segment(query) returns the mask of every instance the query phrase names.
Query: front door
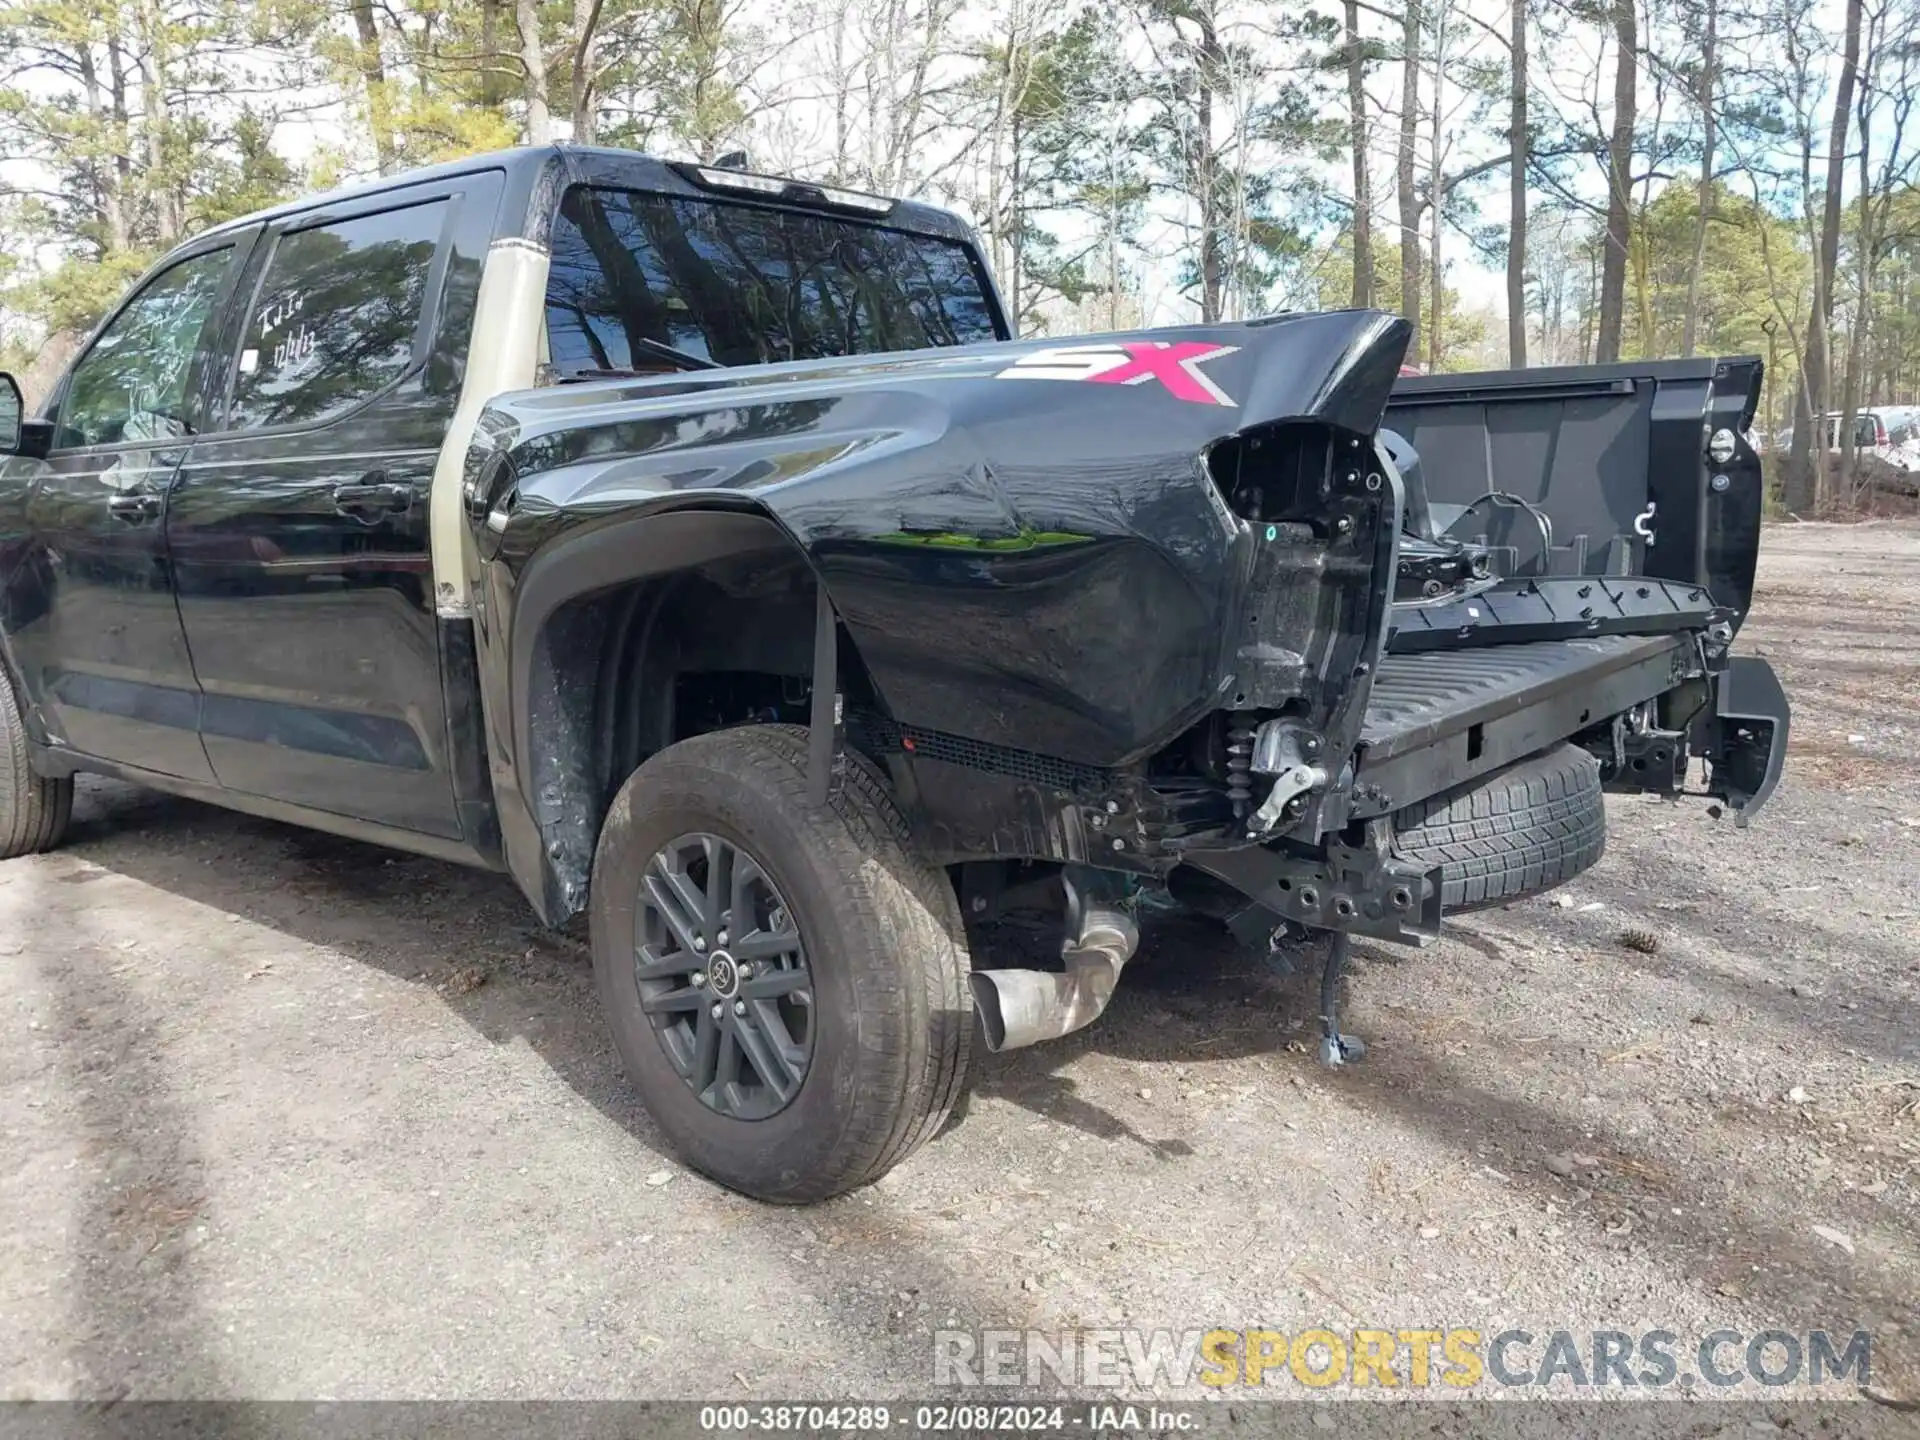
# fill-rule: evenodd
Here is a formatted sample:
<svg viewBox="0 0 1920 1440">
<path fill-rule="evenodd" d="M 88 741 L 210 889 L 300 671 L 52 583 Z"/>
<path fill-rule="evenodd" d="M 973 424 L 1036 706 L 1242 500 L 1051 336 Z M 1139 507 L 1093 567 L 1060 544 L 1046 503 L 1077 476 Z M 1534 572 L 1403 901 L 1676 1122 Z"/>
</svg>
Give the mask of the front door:
<svg viewBox="0 0 1920 1440">
<path fill-rule="evenodd" d="M 53 449 L 34 480 L 25 507 L 28 550 L 6 589 L 7 618 L 28 696 L 55 741 L 78 752 L 169 776 L 211 782 L 214 776 L 198 733 L 200 696 L 172 591 L 164 523 L 171 492 L 192 437 L 204 422 L 204 385 L 220 315 L 251 232 L 229 234 L 171 263 L 144 283 L 121 307 L 69 372 L 50 410 L 57 427 Z"/>
<path fill-rule="evenodd" d="M 202 737 L 219 782 L 230 789 L 419 832 L 458 838 L 437 638 L 428 515 L 433 469 L 456 394 L 424 364 L 440 297 L 456 194 L 443 190 L 399 192 L 294 216 L 268 232 L 250 265 L 221 426 L 196 441 L 177 484 L 167 522 L 181 616 L 203 694 Z"/>
</svg>

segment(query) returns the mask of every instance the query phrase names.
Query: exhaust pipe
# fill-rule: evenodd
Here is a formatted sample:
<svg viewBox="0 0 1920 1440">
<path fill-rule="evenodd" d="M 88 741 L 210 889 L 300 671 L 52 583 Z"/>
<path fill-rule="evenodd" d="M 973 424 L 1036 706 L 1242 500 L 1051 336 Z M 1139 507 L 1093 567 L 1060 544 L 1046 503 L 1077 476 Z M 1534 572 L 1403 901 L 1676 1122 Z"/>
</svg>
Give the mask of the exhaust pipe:
<svg viewBox="0 0 1920 1440">
<path fill-rule="evenodd" d="M 1138 932 L 1134 920 L 1122 910 L 1094 906 L 1083 912 L 1074 937 L 1062 946 L 1065 973 L 1013 969 L 974 971 L 969 980 L 990 1052 L 1022 1048 L 1067 1035 L 1091 1023 L 1107 1008 L 1122 970 L 1138 946 Z M 1082 912 L 1076 895 L 1069 889 L 1070 915 Z"/>
</svg>

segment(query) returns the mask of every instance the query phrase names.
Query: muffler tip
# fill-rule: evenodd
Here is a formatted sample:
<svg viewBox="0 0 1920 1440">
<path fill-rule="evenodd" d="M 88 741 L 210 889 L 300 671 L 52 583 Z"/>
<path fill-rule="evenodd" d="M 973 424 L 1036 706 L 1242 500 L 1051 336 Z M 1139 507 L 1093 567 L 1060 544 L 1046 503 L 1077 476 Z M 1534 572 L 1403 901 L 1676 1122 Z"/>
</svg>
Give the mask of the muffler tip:
<svg viewBox="0 0 1920 1440">
<path fill-rule="evenodd" d="M 1005 1047 L 1006 1031 L 999 991 L 989 972 L 975 972 L 968 976 L 976 1011 L 980 1017 L 986 1045 L 990 1052 L 999 1053 Z"/>
<path fill-rule="evenodd" d="M 1018 1049 L 1065 1036 L 1091 1023 L 1103 1012 L 1112 995 L 1122 969 L 1138 941 L 1133 920 L 1117 911 L 1095 910 L 1083 924 L 1077 941 L 1063 952 L 1064 972 L 1011 969 L 974 971 L 968 978 L 987 1047 L 991 1052 Z"/>
</svg>

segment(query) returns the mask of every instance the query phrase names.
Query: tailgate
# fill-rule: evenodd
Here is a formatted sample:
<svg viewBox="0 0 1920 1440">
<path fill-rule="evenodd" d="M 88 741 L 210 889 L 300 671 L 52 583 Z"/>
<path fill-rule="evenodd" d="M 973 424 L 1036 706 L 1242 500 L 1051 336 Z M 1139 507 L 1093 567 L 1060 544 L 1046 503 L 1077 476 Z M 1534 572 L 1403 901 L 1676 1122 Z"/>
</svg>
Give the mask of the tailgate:
<svg viewBox="0 0 1920 1440">
<path fill-rule="evenodd" d="M 1706 587 L 1716 605 L 1743 617 L 1751 598 L 1763 501 L 1760 459 L 1743 437 L 1759 398 L 1763 363 L 1756 357 L 1641 362 L 1401 379 L 1394 388 L 1383 424 L 1413 446 L 1434 532 L 1468 540 L 1482 537 L 1501 551 L 1507 574 L 1530 576 L 1644 576 Z"/>
</svg>

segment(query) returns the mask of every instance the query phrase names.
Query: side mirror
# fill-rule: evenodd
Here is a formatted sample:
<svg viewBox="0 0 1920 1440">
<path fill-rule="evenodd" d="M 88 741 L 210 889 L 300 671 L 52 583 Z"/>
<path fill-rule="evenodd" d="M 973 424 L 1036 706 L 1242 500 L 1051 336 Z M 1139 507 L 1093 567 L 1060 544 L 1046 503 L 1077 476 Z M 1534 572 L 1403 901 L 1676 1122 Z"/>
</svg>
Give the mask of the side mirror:
<svg viewBox="0 0 1920 1440">
<path fill-rule="evenodd" d="M 0 372 L 0 456 L 14 454 L 44 459 L 52 448 L 53 428 L 51 422 L 26 420 L 23 393 L 11 373 Z"/>
</svg>

